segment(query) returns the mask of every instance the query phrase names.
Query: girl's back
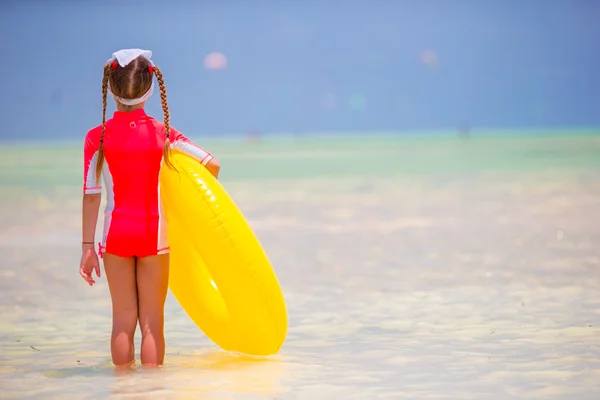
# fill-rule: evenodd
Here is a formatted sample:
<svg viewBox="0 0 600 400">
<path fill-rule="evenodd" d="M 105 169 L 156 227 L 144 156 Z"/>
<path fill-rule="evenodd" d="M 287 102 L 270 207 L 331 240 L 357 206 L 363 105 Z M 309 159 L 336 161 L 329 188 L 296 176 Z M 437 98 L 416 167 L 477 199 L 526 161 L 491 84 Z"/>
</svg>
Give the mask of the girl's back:
<svg viewBox="0 0 600 400">
<path fill-rule="evenodd" d="M 143 217 L 158 217 L 158 180 L 166 135 L 164 124 L 147 115 L 142 108 L 131 112 L 116 111 L 111 119 L 106 122 L 104 138 L 104 162 L 103 169 L 104 183 L 108 195 L 108 199 L 106 212 L 112 212 L 113 218 L 118 216 Z M 89 169 L 92 174 L 95 170 L 93 159 L 98 150 L 101 133 L 101 125 L 89 131 L 86 140 L 86 146 L 92 147 L 86 151 L 92 154 Z"/>
</svg>

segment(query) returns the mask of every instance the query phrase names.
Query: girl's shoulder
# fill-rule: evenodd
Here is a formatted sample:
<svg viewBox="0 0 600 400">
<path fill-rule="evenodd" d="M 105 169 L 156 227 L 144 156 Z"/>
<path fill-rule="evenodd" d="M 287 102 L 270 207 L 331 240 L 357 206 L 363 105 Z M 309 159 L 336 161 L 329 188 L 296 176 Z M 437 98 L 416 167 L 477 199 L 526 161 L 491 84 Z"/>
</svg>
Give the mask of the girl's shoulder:
<svg viewBox="0 0 600 400">
<path fill-rule="evenodd" d="M 86 135 L 86 139 L 90 139 L 94 140 L 99 141 L 100 138 L 102 133 L 102 124 L 98 124 L 100 125 L 95 126 L 89 130 L 88 131 Z M 107 118 L 104 125 L 105 127 L 105 133 L 107 129 L 113 125 L 113 118 Z"/>
<path fill-rule="evenodd" d="M 99 126 L 94 127 L 87 132 L 85 137 L 85 141 L 86 145 L 90 145 L 98 147 L 101 135 L 102 129 L 102 125 L 97 125 Z"/>
<path fill-rule="evenodd" d="M 150 121 L 153 125 L 156 131 L 162 136 L 166 137 L 166 128 L 164 123 L 165 122 L 159 121 L 150 116 L 148 116 L 148 121 Z M 170 138 L 179 137 L 181 134 L 176 128 L 171 125 L 170 124 L 169 128 Z"/>
<path fill-rule="evenodd" d="M 157 131 L 164 131 L 164 123 L 155 119 L 155 118 L 149 115 L 147 116 L 146 117 L 147 121 L 151 123 Z"/>
</svg>

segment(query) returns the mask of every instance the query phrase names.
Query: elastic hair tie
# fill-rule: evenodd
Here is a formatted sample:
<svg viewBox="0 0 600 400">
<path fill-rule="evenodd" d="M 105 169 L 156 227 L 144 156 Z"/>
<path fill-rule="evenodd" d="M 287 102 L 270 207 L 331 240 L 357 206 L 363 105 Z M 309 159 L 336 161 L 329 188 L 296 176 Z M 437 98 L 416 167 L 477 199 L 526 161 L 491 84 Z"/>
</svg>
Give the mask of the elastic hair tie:
<svg viewBox="0 0 600 400">
<path fill-rule="evenodd" d="M 148 70 L 150 74 L 152 74 L 154 69 L 152 65 L 148 67 Z"/>
<path fill-rule="evenodd" d="M 114 71 L 117 67 L 117 62 L 115 61 L 113 61 L 111 65 L 111 67 Z"/>
</svg>

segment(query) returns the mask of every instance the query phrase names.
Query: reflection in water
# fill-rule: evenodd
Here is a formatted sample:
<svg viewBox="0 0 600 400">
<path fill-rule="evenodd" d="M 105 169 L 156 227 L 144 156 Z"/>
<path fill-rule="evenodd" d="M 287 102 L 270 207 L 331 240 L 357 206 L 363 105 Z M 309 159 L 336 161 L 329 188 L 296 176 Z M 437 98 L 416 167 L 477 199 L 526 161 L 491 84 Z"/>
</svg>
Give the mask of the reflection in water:
<svg viewBox="0 0 600 400">
<path fill-rule="evenodd" d="M 288 365 L 280 355 L 266 358 L 251 357 L 229 353 L 219 350 L 207 350 L 184 355 L 168 354 L 168 361 L 163 367 L 147 369 L 137 366 L 127 370 L 116 370 L 110 362 L 101 362 L 95 365 L 85 366 L 80 360 L 76 366 L 37 371 L 41 377 L 72 383 L 87 381 L 95 386 L 108 384 L 106 388 L 114 398 L 142 396 L 138 398 L 179 398 L 187 396 L 245 395 L 270 396 L 289 392 L 290 388 L 284 385 L 283 381 L 287 376 Z M 57 388 L 57 396 L 64 395 L 64 384 L 48 382 L 44 385 L 48 388 Z M 24 389 L 23 395 L 34 395 L 30 388 Z M 44 397 L 53 395 L 52 391 L 45 390 Z M 60 360 L 54 360 L 56 364 L 60 364 Z M 76 390 L 79 394 L 81 386 Z M 16 369 L 11 373 L 18 373 Z"/>
<path fill-rule="evenodd" d="M 600 255 L 597 244 L 600 239 L 600 225 L 593 219 L 600 201 L 600 170 L 593 164 L 581 168 L 465 174 L 443 168 L 435 173 L 369 178 L 359 175 L 334 181 L 315 177 L 302 180 L 225 182 L 256 231 L 276 267 L 288 304 L 290 320 L 289 336 L 280 354 L 266 358 L 252 358 L 221 351 L 205 338 L 170 294 L 166 306 L 167 358 L 163 368 L 115 371 L 109 360 L 110 300 L 105 279 L 89 289 L 77 275 L 79 232 L 80 188 L 73 185 L 47 189 L 10 186 L 1 201 L 0 264 L 0 397 L 8 399 L 187 399 L 334 399 L 533 398 L 598 399 L 600 391 Z M 452 160 L 446 153 L 457 147 L 413 144 L 412 158 Z M 598 139 L 590 138 L 579 146 L 598 153 L 592 160 L 600 160 Z M 0 162 L 17 163 L 21 159 L 41 163 L 37 158 L 4 155 Z M 568 145 L 553 144 L 564 160 L 571 156 Z M 284 161 L 274 153 L 271 168 Z M 72 164 L 79 165 L 79 153 L 72 153 Z M 16 219 L 14 209 L 27 211 Z"/>
</svg>

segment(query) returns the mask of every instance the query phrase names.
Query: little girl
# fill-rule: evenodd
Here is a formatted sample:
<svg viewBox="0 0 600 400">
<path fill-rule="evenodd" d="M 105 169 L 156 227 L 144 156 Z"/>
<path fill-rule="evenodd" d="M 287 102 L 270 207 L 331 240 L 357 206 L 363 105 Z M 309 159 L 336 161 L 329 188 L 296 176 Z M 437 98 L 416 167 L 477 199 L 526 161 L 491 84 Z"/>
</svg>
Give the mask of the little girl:
<svg viewBox="0 0 600 400">
<path fill-rule="evenodd" d="M 84 173 L 82 219 L 82 254 L 79 274 L 91 285 L 95 284 L 92 271 L 100 278 L 100 272 L 98 255 L 102 256 L 112 301 L 112 326 L 111 349 L 112 361 L 117 366 L 130 367 L 134 362 L 134 336 L 138 322 L 142 333 L 141 360 L 143 366 L 155 366 L 163 364 L 165 349 L 164 333 L 164 308 L 168 287 L 169 265 L 169 247 L 166 234 L 166 222 L 161 209 L 159 174 L 163 159 L 167 167 L 172 168 L 169 158 L 171 149 L 176 149 L 198 160 L 217 178 L 220 165 L 211 154 L 193 143 L 169 124 L 169 113 L 165 84 L 161 70 L 151 61 L 152 52 L 138 49 L 126 49 L 115 52 L 104 67 L 102 86 L 103 107 L 102 124 L 86 133 L 84 148 Z M 154 91 L 154 75 L 158 83 L 165 122 L 160 122 L 145 113 L 144 104 Z M 94 248 L 96 227 L 101 199 L 101 175 L 107 195 L 103 236 L 97 256 Z M 117 110 L 111 119 L 106 120 L 107 92 L 114 98 Z"/>
</svg>

